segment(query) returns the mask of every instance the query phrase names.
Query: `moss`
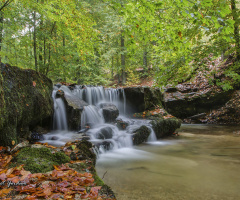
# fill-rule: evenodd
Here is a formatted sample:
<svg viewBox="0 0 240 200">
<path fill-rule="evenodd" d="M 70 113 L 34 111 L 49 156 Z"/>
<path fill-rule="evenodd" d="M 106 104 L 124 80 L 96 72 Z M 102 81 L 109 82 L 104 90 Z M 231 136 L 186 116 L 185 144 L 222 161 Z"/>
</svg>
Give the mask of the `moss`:
<svg viewBox="0 0 240 200">
<path fill-rule="evenodd" d="M 53 170 L 53 165 L 59 165 L 70 161 L 70 158 L 63 153 L 61 152 L 51 153 L 50 149 L 46 148 L 34 148 L 26 147 L 20 150 L 20 151 L 14 159 L 12 164 L 11 167 L 19 165 L 24 164 L 24 169 L 27 170 L 31 171 L 33 173 L 42 173 Z"/>
<path fill-rule="evenodd" d="M 101 186 L 105 185 L 105 184 L 101 178 L 96 174 L 95 173 L 94 178 L 95 182 L 97 186 Z"/>
<path fill-rule="evenodd" d="M 23 70 L 19 68 L 7 65 L 1 64 L 0 67 L 0 145 L 8 146 L 12 146 L 12 135 L 18 142 L 20 137 L 27 138 L 28 133 L 22 133 L 20 129 L 24 129 L 27 127 L 33 128 L 38 125 L 45 125 L 42 123 L 46 122 L 46 126 L 50 126 L 51 120 L 46 120 L 52 117 L 53 109 L 53 105 L 51 96 L 52 90 L 52 84 L 51 80 L 44 76 L 33 70 Z M 9 126 L 13 130 L 10 134 L 9 130 Z"/>
<path fill-rule="evenodd" d="M 172 135 L 177 128 L 180 128 L 181 124 L 181 120 L 180 120 L 176 118 L 162 119 L 156 117 L 153 117 L 149 118 L 153 121 L 151 121 L 152 127 L 155 133 L 157 138 L 161 138 Z"/>
<path fill-rule="evenodd" d="M 151 132 L 149 128 L 144 125 L 142 126 L 135 131 L 134 132 L 132 138 L 133 140 L 133 144 L 136 145 L 140 144 L 147 141 L 148 138 Z"/>
</svg>

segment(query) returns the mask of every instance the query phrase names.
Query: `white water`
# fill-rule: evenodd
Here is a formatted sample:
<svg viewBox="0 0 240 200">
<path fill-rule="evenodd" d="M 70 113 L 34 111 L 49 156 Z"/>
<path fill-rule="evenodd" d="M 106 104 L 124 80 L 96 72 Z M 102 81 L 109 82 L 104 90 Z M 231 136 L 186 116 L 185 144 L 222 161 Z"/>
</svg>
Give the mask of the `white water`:
<svg viewBox="0 0 240 200">
<path fill-rule="evenodd" d="M 125 94 L 123 89 L 117 89 L 109 88 L 105 89 L 101 86 L 95 87 L 90 87 L 86 86 L 83 88 L 79 86 L 75 86 L 75 89 L 73 90 L 73 94 L 77 96 L 87 102 L 88 104 L 97 106 L 100 103 L 105 103 L 107 102 L 112 103 L 118 107 L 120 114 L 123 114 L 123 116 L 126 112 L 126 99 Z"/>
<path fill-rule="evenodd" d="M 52 96 L 54 103 L 54 112 L 53 125 L 53 129 L 56 130 L 68 130 L 67 117 L 66 113 L 66 109 L 63 100 L 60 98 L 56 98 L 56 94 L 57 90 L 54 90 L 52 94 Z"/>
<path fill-rule="evenodd" d="M 99 147 L 98 150 L 99 153 L 105 153 L 110 150 L 115 151 L 119 149 L 126 148 L 132 149 L 133 144 L 132 137 L 132 133 L 143 125 L 147 126 L 151 131 L 151 133 L 148 139 L 148 142 L 156 141 L 156 137 L 154 132 L 148 120 L 135 120 L 124 117 L 123 115 L 126 111 L 126 99 L 125 94 L 123 89 L 105 89 L 102 87 L 86 87 L 77 86 L 71 91 L 67 86 L 61 86 L 60 90 L 63 90 L 66 96 L 71 96 L 75 98 L 79 98 L 87 101 L 90 105 L 84 107 L 83 111 L 81 115 L 81 129 L 90 129 L 84 132 L 90 137 L 92 143 Z M 55 88 L 53 92 L 54 108 L 54 125 L 53 127 L 55 131 L 48 134 L 44 136 L 44 142 L 48 142 L 50 144 L 58 146 L 64 145 L 66 142 L 78 139 L 80 134 L 71 132 L 68 131 L 67 118 L 66 110 L 64 102 L 61 98 L 56 98 L 56 93 L 59 88 Z M 124 130 L 119 130 L 115 124 L 110 124 L 104 123 L 104 118 L 102 114 L 102 110 L 97 106 L 101 103 L 109 102 L 117 106 L 122 115 L 118 118 L 129 123 L 129 126 Z"/>
</svg>

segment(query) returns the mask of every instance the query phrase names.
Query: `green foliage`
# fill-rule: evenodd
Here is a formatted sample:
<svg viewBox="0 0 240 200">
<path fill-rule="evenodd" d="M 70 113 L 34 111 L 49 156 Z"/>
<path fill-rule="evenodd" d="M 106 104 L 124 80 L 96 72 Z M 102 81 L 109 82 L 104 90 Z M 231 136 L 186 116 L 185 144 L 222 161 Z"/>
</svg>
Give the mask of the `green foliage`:
<svg viewBox="0 0 240 200">
<path fill-rule="evenodd" d="M 239 31 L 239 6 L 239 1 L 233 0 L 203 0 L 199 1 L 179 0 L 153 1 L 145 0 L 138 1 L 132 0 L 106 0 L 100 1 L 96 0 L 70 1 L 64 0 L 60 2 L 56 0 L 45 1 L 29 0 L 13 1 L 0 12 L 0 16 L 3 16 L 3 22 L 0 27 L 0 39 L 2 33 L 1 53 L 2 61 L 25 68 L 33 68 L 55 80 L 59 78 L 63 81 L 80 82 L 87 84 L 107 84 L 116 75 L 128 70 L 133 71 L 138 68 L 142 67 L 146 69 L 150 67 L 154 69 L 156 82 L 159 86 L 169 83 L 176 84 L 194 75 L 195 66 L 188 64 L 192 62 L 200 62 L 211 53 L 215 57 L 219 57 L 223 51 L 227 55 L 240 52 Z M 34 25 L 36 27 L 37 67 L 35 61 L 33 47 Z M 121 66 L 121 55 L 125 56 L 126 62 L 125 66 Z M 121 37 L 124 38 L 124 47 L 121 47 Z M 36 23 L 34 24 L 33 16 L 36 12 Z M 200 71 L 204 66 L 198 66 Z"/>
</svg>

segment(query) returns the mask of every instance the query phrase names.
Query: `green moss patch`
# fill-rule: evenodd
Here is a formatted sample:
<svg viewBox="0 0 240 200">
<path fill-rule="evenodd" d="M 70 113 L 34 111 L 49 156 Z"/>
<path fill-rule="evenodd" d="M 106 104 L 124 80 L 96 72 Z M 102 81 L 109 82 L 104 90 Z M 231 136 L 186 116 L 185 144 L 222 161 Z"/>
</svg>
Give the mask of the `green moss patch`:
<svg viewBox="0 0 240 200">
<path fill-rule="evenodd" d="M 64 153 L 60 152 L 51 153 L 50 149 L 46 148 L 33 148 L 27 147 L 20 150 L 20 151 L 14 159 L 12 166 L 16 166 L 19 165 L 24 164 L 24 169 L 32 172 L 33 173 L 44 173 L 50 171 L 54 169 L 53 165 L 59 165 L 63 163 L 66 163 L 70 161 L 70 158 L 66 155 Z"/>
</svg>

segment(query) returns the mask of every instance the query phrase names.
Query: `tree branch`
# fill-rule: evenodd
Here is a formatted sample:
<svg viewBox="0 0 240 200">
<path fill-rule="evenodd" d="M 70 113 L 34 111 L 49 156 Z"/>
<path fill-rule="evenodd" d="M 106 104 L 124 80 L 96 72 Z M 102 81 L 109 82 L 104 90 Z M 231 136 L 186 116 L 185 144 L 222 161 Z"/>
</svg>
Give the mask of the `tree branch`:
<svg viewBox="0 0 240 200">
<path fill-rule="evenodd" d="M 7 0 L 0 9 L 0 12 L 13 1 L 14 0 Z"/>
</svg>

